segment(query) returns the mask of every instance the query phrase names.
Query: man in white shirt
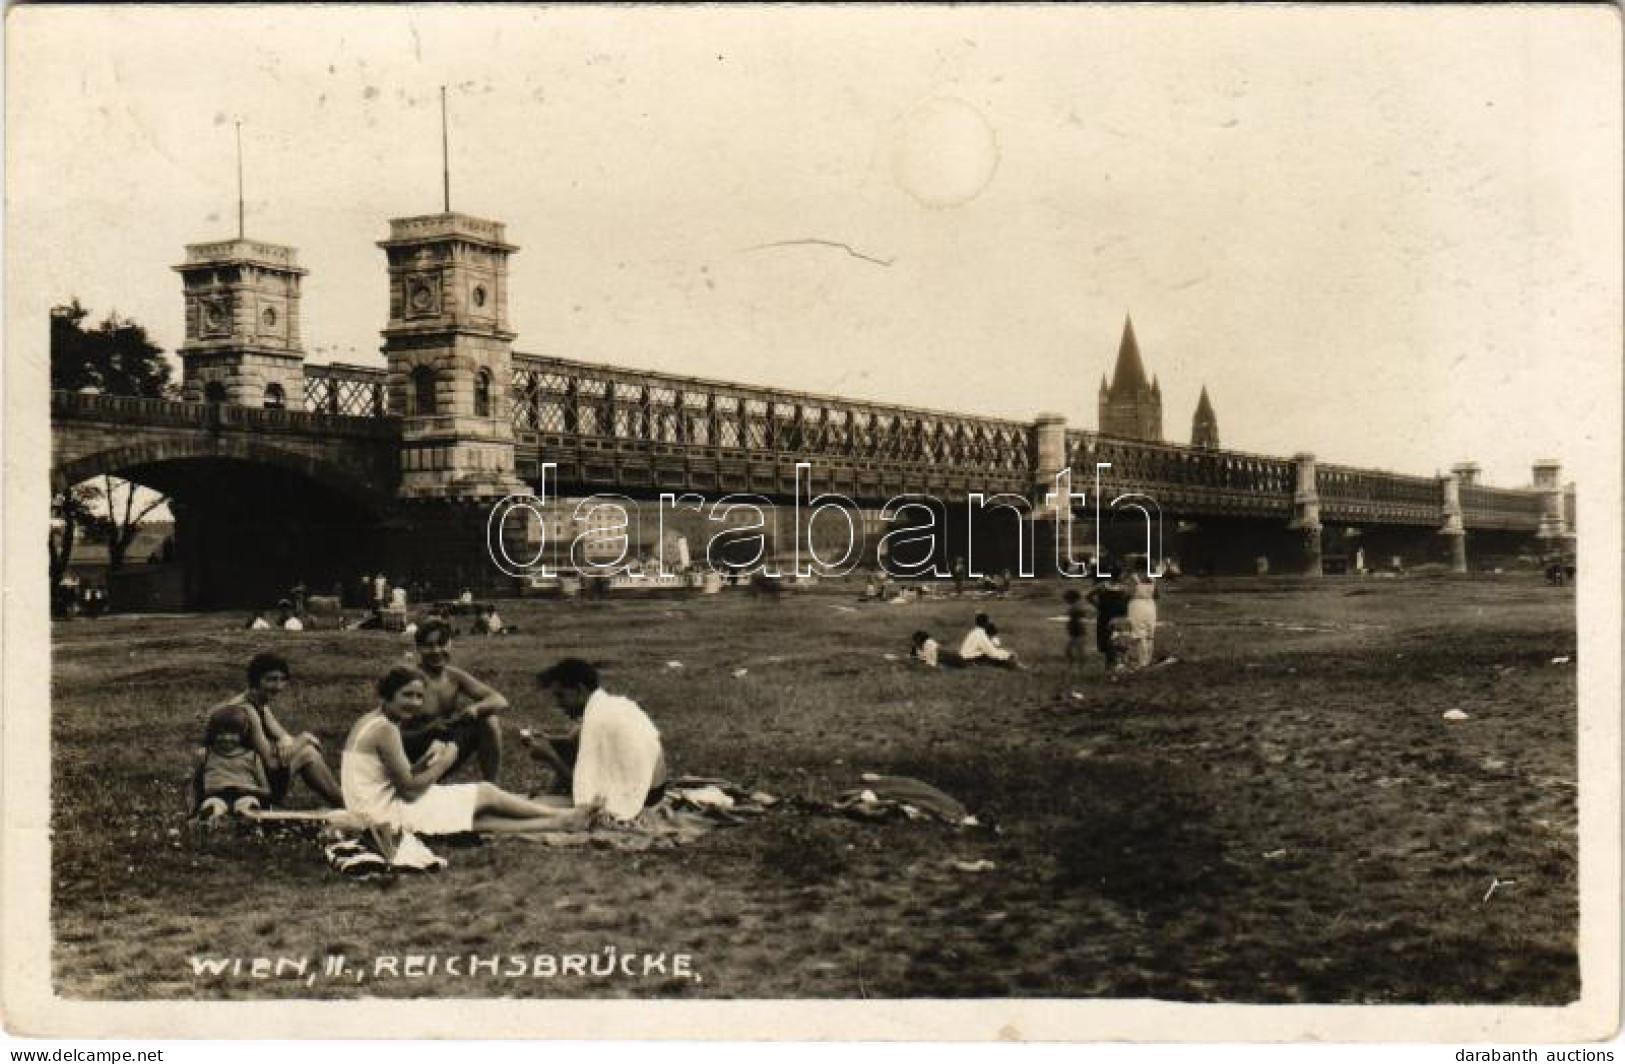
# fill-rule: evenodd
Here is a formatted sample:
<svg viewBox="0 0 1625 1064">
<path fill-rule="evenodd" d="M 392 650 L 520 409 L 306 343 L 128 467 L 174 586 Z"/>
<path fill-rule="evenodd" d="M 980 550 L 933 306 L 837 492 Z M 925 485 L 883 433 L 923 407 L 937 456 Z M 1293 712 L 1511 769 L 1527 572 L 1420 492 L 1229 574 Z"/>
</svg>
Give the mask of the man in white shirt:
<svg viewBox="0 0 1625 1064">
<path fill-rule="evenodd" d="M 997 630 L 986 614 L 977 614 L 973 627 L 963 639 L 959 653 L 965 664 L 986 664 L 1012 668 L 1019 668 L 1015 653 L 999 645 L 996 635 Z"/>
<path fill-rule="evenodd" d="M 561 781 L 568 781 L 573 804 L 578 807 L 600 805 L 609 816 L 629 820 L 661 797 L 666 779 L 665 760 L 658 730 L 635 701 L 603 691 L 596 668 L 582 659 L 568 658 L 537 674 L 537 683 L 552 694 L 562 713 L 581 724 L 574 736 L 542 737 L 520 732 L 535 759 L 552 767 Z"/>
</svg>

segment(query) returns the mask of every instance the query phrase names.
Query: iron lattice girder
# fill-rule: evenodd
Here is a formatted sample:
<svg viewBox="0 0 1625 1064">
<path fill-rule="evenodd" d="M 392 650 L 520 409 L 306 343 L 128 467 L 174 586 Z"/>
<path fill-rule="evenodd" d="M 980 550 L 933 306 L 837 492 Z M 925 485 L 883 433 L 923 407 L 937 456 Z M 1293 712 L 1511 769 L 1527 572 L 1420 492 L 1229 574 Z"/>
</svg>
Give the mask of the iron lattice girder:
<svg viewBox="0 0 1625 1064">
<path fill-rule="evenodd" d="M 944 464 L 966 474 L 1026 479 L 1032 460 L 1028 426 L 1021 423 L 853 401 L 651 373 L 625 371 L 518 354 L 514 358 L 515 428 L 564 443 L 567 439 L 609 441 L 795 455 L 806 459 L 863 460 L 899 463 Z"/>
<path fill-rule="evenodd" d="M 1124 494 L 1151 496 L 1165 512 L 1189 515 L 1289 517 L 1292 510 L 1296 471 L 1292 460 L 1228 451 L 1219 451 L 1107 436 L 1085 432 L 1069 432 L 1067 453 L 1073 476 L 1073 491 L 1099 495 L 1103 505 Z"/>
<path fill-rule="evenodd" d="M 385 401 L 387 374 L 364 367 L 349 367 L 338 365 L 308 365 L 304 367 L 304 387 L 305 409 L 312 412 L 351 417 L 383 417 L 386 409 Z"/>
</svg>

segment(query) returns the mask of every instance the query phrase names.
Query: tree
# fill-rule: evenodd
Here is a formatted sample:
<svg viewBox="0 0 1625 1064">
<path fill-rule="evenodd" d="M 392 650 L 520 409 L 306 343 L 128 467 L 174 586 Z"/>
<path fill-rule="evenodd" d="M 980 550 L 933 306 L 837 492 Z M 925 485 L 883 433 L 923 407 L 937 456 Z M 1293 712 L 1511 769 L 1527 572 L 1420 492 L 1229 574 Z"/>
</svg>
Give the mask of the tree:
<svg viewBox="0 0 1625 1064">
<path fill-rule="evenodd" d="M 164 396 L 173 371 L 161 348 L 151 342 L 142 326 L 111 311 L 95 328 L 86 330 L 84 323 L 90 312 L 75 299 L 68 304 L 56 307 L 51 311 L 51 381 L 53 390 L 79 391 L 89 389 L 108 394 L 153 397 Z"/>
<path fill-rule="evenodd" d="M 49 539 L 50 577 L 51 588 L 55 589 L 66 575 L 76 540 L 81 530 L 89 532 L 96 527 L 99 519 L 94 509 L 100 498 L 101 489 L 89 484 L 80 484 L 52 497 L 52 524 Z"/>
<path fill-rule="evenodd" d="M 136 537 L 140 525 L 151 513 L 167 503 L 167 497 L 141 488 L 130 482 L 104 475 L 100 492 L 107 511 L 101 527 L 105 532 L 108 549 L 108 563 L 109 577 L 123 566 L 127 550 Z M 146 498 L 138 503 L 138 494 Z"/>
<path fill-rule="evenodd" d="M 153 397 L 170 395 L 172 370 L 161 349 L 150 341 L 143 327 L 111 311 L 93 330 L 83 326 L 90 313 L 76 298 L 51 310 L 51 380 L 53 390 L 92 390 L 106 394 Z M 162 495 L 152 495 L 123 480 L 104 475 L 102 486 L 78 485 L 52 498 L 53 527 L 50 538 L 50 573 L 53 588 L 66 576 L 75 543 L 82 536 L 106 539 L 109 553 L 109 576 L 119 568 L 142 520 L 167 501 Z"/>
</svg>

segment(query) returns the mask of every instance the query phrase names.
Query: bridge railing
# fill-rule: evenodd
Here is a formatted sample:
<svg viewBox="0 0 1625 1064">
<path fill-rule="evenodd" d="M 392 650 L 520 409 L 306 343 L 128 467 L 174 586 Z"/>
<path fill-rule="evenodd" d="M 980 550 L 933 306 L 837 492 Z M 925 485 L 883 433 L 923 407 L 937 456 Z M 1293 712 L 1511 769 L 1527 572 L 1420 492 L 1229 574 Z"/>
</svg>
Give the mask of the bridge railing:
<svg viewBox="0 0 1625 1064">
<path fill-rule="evenodd" d="M 961 472 L 994 475 L 1002 483 L 1028 475 L 1032 464 L 1031 427 L 1026 423 L 800 393 L 651 372 L 622 370 L 548 357 L 514 355 L 514 425 L 517 431 L 562 439 L 648 444 L 749 454 L 773 453 L 895 465 L 948 465 Z"/>
<path fill-rule="evenodd" d="M 305 364 L 304 398 L 307 411 L 343 416 L 381 418 L 386 414 L 387 373 L 385 369 L 336 363 L 320 365 Z"/>
<path fill-rule="evenodd" d="M 1442 478 L 1416 476 L 1320 463 L 1315 473 L 1322 520 L 1357 521 L 1377 520 L 1385 522 L 1437 526 L 1443 523 L 1444 485 Z"/>
<path fill-rule="evenodd" d="M 1528 489 L 1499 488 L 1482 485 L 1463 485 L 1460 490 L 1464 526 L 1471 528 L 1517 530 L 1534 530 L 1539 528 L 1544 502 L 1541 493 Z"/>
<path fill-rule="evenodd" d="M 111 422 L 119 424 L 184 428 L 202 431 L 233 429 L 325 436 L 389 438 L 399 432 L 396 421 L 386 418 L 354 417 L 275 408 L 260 408 L 218 403 L 203 403 L 165 399 L 53 391 L 51 403 L 52 420 L 77 420 Z"/>
<path fill-rule="evenodd" d="M 1107 436 L 1076 429 L 1067 433 L 1067 449 L 1075 490 L 1092 491 L 1098 463 L 1111 463 L 1099 473 L 1100 489 L 1106 500 L 1124 493 L 1148 494 L 1166 508 L 1245 516 L 1287 515 L 1291 513 L 1296 472 L 1293 460 L 1238 451 L 1217 450 Z"/>
<path fill-rule="evenodd" d="M 51 397 L 51 415 L 53 420 L 78 419 L 206 429 L 210 423 L 209 406 L 166 399 L 53 390 Z"/>
</svg>

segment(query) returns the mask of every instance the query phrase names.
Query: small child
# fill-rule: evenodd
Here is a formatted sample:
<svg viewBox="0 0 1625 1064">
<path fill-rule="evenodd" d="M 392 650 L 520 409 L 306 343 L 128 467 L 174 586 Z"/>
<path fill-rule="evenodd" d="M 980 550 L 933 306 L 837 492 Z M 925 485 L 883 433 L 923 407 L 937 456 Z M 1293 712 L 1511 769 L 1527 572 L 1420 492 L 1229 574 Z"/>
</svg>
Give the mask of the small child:
<svg viewBox="0 0 1625 1064">
<path fill-rule="evenodd" d="M 1082 604 L 1082 596 L 1076 588 L 1070 588 L 1065 592 L 1064 599 L 1067 604 L 1066 627 L 1068 640 L 1065 651 L 1067 666 L 1067 682 L 1069 686 L 1075 685 L 1083 670 L 1088 654 L 1086 640 L 1088 612 Z M 1072 694 L 1077 695 L 1076 687 L 1072 687 Z"/>
<path fill-rule="evenodd" d="M 1133 625 L 1126 616 L 1112 618 L 1110 622 L 1110 640 L 1112 651 L 1110 658 L 1110 666 L 1113 671 L 1124 671 L 1136 661 L 1135 652 L 1138 642 Z"/>
<path fill-rule="evenodd" d="M 229 812 L 241 814 L 261 809 L 270 798 L 270 785 L 261 759 L 249 744 L 249 737 L 235 718 L 225 717 L 218 719 L 211 716 L 201 763 L 194 777 L 195 817 L 205 822 L 218 820 Z"/>
<path fill-rule="evenodd" d="M 939 661 L 940 645 L 925 630 L 920 630 L 913 633 L 912 640 L 911 659 L 929 667 L 938 667 Z"/>
</svg>

